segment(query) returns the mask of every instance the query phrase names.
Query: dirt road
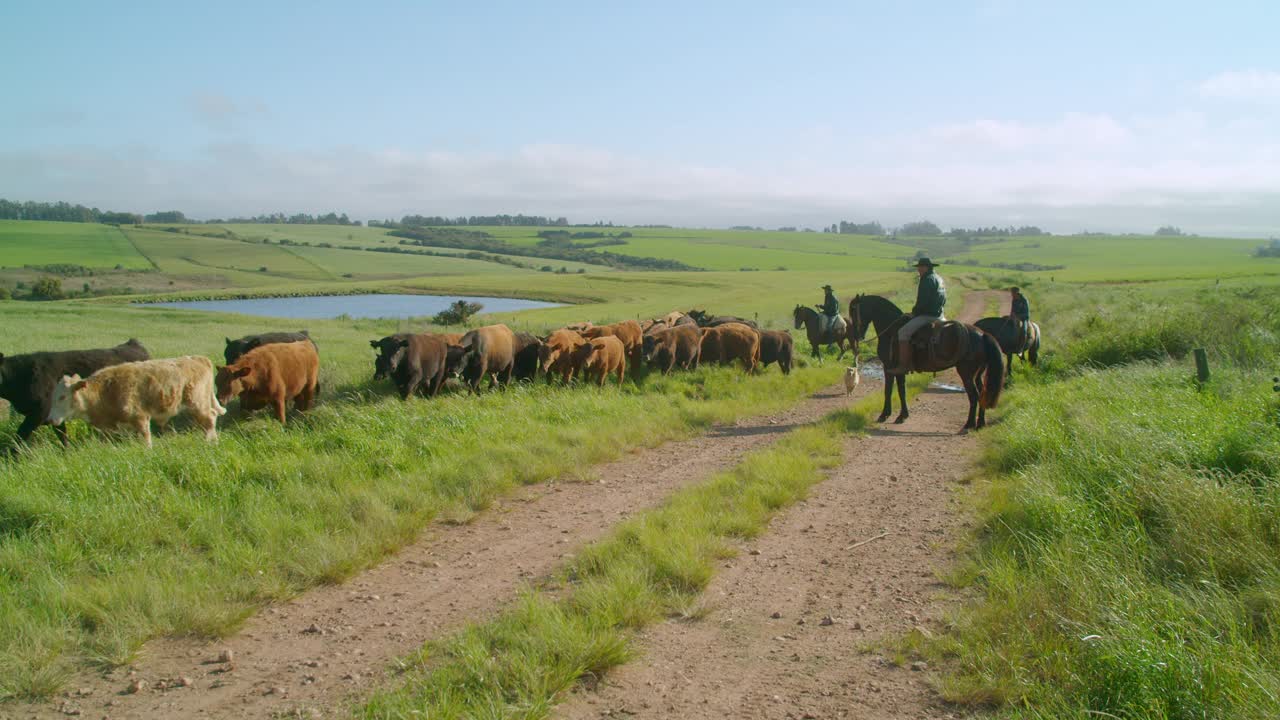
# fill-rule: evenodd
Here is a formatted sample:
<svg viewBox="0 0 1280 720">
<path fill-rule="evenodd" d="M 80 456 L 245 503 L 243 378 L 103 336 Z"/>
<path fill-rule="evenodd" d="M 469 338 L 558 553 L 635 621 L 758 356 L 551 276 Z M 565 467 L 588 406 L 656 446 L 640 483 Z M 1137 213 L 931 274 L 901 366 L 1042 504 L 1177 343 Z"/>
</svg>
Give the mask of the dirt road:
<svg viewBox="0 0 1280 720">
<path fill-rule="evenodd" d="M 608 717 L 661 718 L 947 718 L 957 716 L 928 688 L 928 667 L 894 666 L 879 647 L 916 629 L 926 633 L 937 630 L 946 606 L 946 589 L 936 574 L 950 565 L 965 519 L 954 488 L 966 480 L 977 449 L 977 435 L 957 435 L 968 407 L 964 393 L 932 388 L 914 401 L 911 419 L 903 426 L 887 425 L 845 443 L 845 462 L 804 501 L 776 518 L 768 531 L 719 571 L 705 595 L 713 611 L 696 622 L 669 621 L 643 632 L 638 660 L 611 673 L 594 689 L 580 689 L 555 715 L 566 720 Z M 980 317 L 991 293 L 971 293 L 959 318 L 971 322 Z M 941 383 L 954 384 L 959 378 L 940 376 Z"/>
<path fill-rule="evenodd" d="M 425 642 L 492 615 L 528 583 L 551 573 L 572 551 L 603 536 L 618 520 L 656 505 L 673 492 L 738 463 L 744 454 L 772 443 L 793 428 L 817 420 L 850 402 L 841 385 L 821 392 L 786 411 L 720 427 L 700 437 L 644 450 L 597 468 L 595 482 L 553 483 L 527 488 L 503 500 L 466 526 L 433 526 L 415 543 L 343 585 L 319 588 L 254 616 L 236 635 L 214 643 L 179 638 L 150 642 L 133 666 L 73 679 L 67 692 L 48 703 L 0 707 L 0 717 L 63 717 L 68 714 L 114 718 L 244 718 L 337 716 L 387 679 L 387 667 Z M 640 678 L 662 666 L 663 650 L 677 648 L 676 639 L 700 637 L 709 656 L 682 672 L 720 682 L 727 696 L 739 687 L 732 677 L 752 677 L 768 698 L 808 696 L 810 688 L 760 674 L 773 664 L 753 660 L 752 652 L 772 656 L 763 646 L 735 646 L 707 632 L 736 617 L 744 624 L 733 636 L 746 641 L 754 631 L 797 638 L 772 649 L 804 657 L 798 638 L 824 639 L 835 644 L 812 659 L 843 657 L 827 671 L 855 669 L 866 662 L 854 654 L 854 644 L 899 628 L 904 606 L 923 618 L 936 557 L 929 543 L 943 543 L 958 514 L 948 511 L 947 484 L 962 475 L 974 441 L 954 435 L 964 416 L 963 394 L 931 393 L 920 398 L 909 425 L 848 443 L 845 466 L 809 501 L 778 520 L 769 535 L 716 579 L 710 595 L 720 609 L 700 625 L 663 625 L 650 632 L 643 659 L 611 676 L 599 695 L 580 697 L 565 710 L 565 717 L 589 717 L 598 708 L 640 706 L 627 693 L 656 694 Z M 955 477 L 907 462 L 883 464 L 867 449 L 881 441 L 931 459 L 955 453 Z M 892 534 L 850 553 L 840 548 L 882 526 Z M 733 598 L 770 606 L 757 627 L 757 608 L 730 604 Z M 671 706 L 702 707 L 708 695 L 690 696 Z M 852 398 L 881 391 L 879 383 L 864 383 Z M 819 625 L 822 613 L 839 618 L 832 626 Z M 861 585 L 845 587 L 845 577 L 862 577 Z M 767 619 L 776 610 L 784 619 Z"/>
</svg>

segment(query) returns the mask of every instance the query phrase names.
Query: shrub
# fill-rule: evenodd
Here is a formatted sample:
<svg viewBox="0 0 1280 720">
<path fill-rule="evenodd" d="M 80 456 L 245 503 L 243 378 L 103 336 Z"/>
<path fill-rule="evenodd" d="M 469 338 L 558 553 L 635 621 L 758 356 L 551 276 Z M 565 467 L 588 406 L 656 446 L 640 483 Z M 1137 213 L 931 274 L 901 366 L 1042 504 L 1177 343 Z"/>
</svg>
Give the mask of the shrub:
<svg viewBox="0 0 1280 720">
<path fill-rule="evenodd" d="M 451 304 L 448 309 L 436 314 L 432 319 L 432 324 L 448 326 L 464 324 L 474 315 L 480 312 L 483 307 L 480 303 L 458 300 Z"/>
<path fill-rule="evenodd" d="M 31 289 L 30 295 L 32 299 L 39 300 L 57 300 L 65 297 L 65 293 L 62 287 L 61 281 L 57 278 L 50 276 L 44 276 L 35 282 Z"/>
</svg>

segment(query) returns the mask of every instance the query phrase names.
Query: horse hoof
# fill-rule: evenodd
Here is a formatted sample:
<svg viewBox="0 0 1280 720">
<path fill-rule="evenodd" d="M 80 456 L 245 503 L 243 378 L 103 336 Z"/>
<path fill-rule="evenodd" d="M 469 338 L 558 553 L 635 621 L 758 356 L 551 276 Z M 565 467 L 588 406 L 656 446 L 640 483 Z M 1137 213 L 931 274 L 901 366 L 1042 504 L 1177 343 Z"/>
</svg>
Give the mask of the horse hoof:
<svg viewBox="0 0 1280 720">
<path fill-rule="evenodd" d="M 889 417 L 889 413 L 885 413 L 877 418 L 876 422 L 883 423 L 887 421 Z"/>
<path fill-rule="evenodd" d="M 903 424 L 908 419 L 909 415 L 900 415 L 894 420 L 894 424 Z"/>
</svg>

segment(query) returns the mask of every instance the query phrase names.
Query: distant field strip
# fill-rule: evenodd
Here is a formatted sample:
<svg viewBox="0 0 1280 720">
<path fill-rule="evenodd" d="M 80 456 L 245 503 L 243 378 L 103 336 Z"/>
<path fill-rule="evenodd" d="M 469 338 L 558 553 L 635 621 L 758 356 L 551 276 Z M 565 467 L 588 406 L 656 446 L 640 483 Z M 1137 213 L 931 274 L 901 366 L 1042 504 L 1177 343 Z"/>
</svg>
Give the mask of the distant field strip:
<svg viewBox="0 0 1280 720">
<path fill-rule="evenodd" d="M 28 265 L 74 264 L 92 268 L 110 269 L 119 265 L 126 269 L 148 269 L 152 266 L 133 246 L 117 227 L 102 224 L 27 221 L 0 220 L 0 267 L 19 268 Z"/>
</svg>

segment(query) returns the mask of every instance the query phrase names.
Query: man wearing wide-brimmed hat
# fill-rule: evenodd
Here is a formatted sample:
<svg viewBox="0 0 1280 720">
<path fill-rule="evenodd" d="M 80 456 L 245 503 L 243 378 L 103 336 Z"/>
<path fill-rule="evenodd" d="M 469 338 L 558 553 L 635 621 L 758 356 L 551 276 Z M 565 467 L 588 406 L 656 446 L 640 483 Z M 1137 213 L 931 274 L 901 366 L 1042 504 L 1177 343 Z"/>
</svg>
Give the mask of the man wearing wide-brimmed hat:
<svg viewBox="0 0 1280 720">
<path fill-rule="evenodd" d="M 1029 302 L 1018 287 L 1010 287 L 1011 299 L 1011 311 L 1007 319 L 1014 324 L 1016 335 L 1014 347 L 1024 348 L 1029 336 L 1030 318 Z"/>
<path fill-rule="evenodd" d="M 929 257 L 922 257 L 917 260 L 915 266 L 920 277 L 917 293 L 917 300 L 911 311 L 912 318 L 898 331 L 898 367 L 886 372 L 893 374 L 905 374 L 913 370 L 911 339 L 916 331 L 936 320 L 946 320 L 942 313 L 946 303 L 945 283 L 935 271 L 936 264 Z"/>
</svg>

